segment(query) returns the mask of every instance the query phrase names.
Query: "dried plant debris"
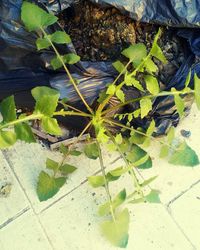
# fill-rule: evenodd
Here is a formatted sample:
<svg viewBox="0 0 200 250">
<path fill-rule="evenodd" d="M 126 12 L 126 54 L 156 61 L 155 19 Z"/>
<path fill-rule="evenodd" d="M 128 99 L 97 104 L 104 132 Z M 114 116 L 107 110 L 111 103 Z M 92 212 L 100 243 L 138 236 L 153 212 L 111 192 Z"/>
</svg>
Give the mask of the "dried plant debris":
<svg viewBox="0 0 200 250">
<path fill-rule="evenodd" d="M 10 182 L 4 182 L 6 181 L 2 182 L 0 180 L 0 198 L 4 198 L 8 197 L 11 191 L 12 185 Z"/>
<path fill-rule="evenodd" d="M 113 61 L 120 58 L 120 52 L 131 44 L 140 42 L 146 44 L 150 50 L 153 39 L 158 30 L 158 26 L 149 24 L 143 24 L 136 22 L 127 16 L 122 14 L 120 11 L 113 7 L 103 8 L 84 0 L 82 0 L 67 11 L 62 13 L 60 17 L 60 22 L 63 27 L 70 36 L 77 52 L 83 61 Z M 169 63 L 165 65 L 155 60 L 155 62 L 161 72 L 158 77 L 159 77 L 161 82 L 167 83 L 184 61 L 184 46 L 173 30 L 167 28 L 163 28 L 163 34 L 159 42 L 159 44 Z"/>
</svg>

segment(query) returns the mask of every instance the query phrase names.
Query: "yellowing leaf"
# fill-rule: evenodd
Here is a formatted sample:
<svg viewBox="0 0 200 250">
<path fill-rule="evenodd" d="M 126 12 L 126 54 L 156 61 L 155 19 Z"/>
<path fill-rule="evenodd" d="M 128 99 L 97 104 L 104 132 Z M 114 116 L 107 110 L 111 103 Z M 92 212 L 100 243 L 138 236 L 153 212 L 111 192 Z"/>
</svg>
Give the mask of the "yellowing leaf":
<svg viewBox="0 0 200 250">
<path fill-rule="evenodd" d="M 120 73 L 122 72 L 124 73 L 127 71 L 124 70 L 125 68 L 124 64 L 118 60 L 112 64 L 115 69 Z"/>
<path fill-rule="evenodd" d="M 62 132 L 60 128 L 56 119 L 54 118 L 48 117 L 46 116 L 42 118 L 42 124 L 41 124 L 44 131 L 52 135 L 62 135 Z"/>
<path fill-rule="evenodd" d="M 194 91 L 195 95 L 194 93 L 195 97 L 195 101 L 198 109 L 200 110 L 200 79 L 197 75 L 196 73 L 194 76 Z"/>
<path fill-rule="evenodd" d="M 181 118 L 184 114 L 184 111 L 185 107 L 183 99 L 178 95 L 175 95 L 174 98 L 175 103 L 177 110 L 178 113 Z"/>
<path fill-rule="evenodd" d="M 158 94 L 160 90 L 158 82 L 156 78 L 150 75 L 146 75 L 144 78 L 146 83 L 147 90 L 153 95 L 157 95 Z"/>
<path fill-rule="evenodd" d="M 158 71 L 158 67 L 157 66 L 153 61 L 152 59 L 148 58 L 148 59 L 145 63 L 145 67 L 147 71 L 147 72 L 152 73 L 154 73 Z"/>
<path fill-rule="evenodd" d="M 141 115 L 142 120 L 145 116 L 147 116 L 149 112 L 150 111 L 152 110 L 152 103 L 150 99 L 144 98 L 140 100 Z"/>
<path fill-rule="evenodd" d="M 116 86 L 112 84 L 113 85 L 110 85 L 107 89 L 106 94 L 110 95 L 114 95 L 116 90 Z"/>
<path fill-rule="evenodd" d="M 146 46 L 144 44 L 140 43 L 136 44 L 133 44 L 131 45 L 126 49 L 122 51 L 122 55 L 123 55 L 130 59 L 133 63 L 134 67 L 137 67 L 147 55 L 147 53 Z"/>
<path fill-rule="evenodd" d="M 129 214 L 128 209 L 124 209 L 121 213 L 117 215 L 115 221 L 106 221 L 102 223 L 101 227 L 102 233 L 106 239 L 108 239 L 113 245 L 117 247 L 126 248 L 128 241 L 129 236 L 128 234 L 130 217 Z"/>
<path fill-rule="evenodd" d="M 14 143 L 15 145 L 16 139 L 16 134 L 11 131 L 1 131 L 0 129 L 0 149 L 8 148 L 9 147 L 13 145 Z"/>
<path fill-rule="evenodd" d="M 120 89 L 116 91 L 116 95 L 119 100 L 123 103 L 125 102 L 125 96 L 122 90 Z"/>
</svg>

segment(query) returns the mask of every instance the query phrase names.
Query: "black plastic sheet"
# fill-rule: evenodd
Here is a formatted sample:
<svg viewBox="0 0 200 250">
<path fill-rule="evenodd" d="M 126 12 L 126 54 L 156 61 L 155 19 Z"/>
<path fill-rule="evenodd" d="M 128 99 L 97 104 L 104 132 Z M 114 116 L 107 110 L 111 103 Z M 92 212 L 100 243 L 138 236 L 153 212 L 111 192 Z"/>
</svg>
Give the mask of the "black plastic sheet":
<svg viewBox="0 0 200 250">
<path fill-rule="evenodd" d="M 41 52 L 37 52 L 35 45 L 36 35 L 25 30 L 20 20 L 20 13 L 22 0 L 0 0 L 0 100 L 11 94 L 16 94 L 16 101 L 19 106 L 31 107 L 33 102 L 29 91 L 34 87 L 44 85 L 54 87 L 60 91 L 61 98 L 66 97 L 72 103 L 76 104 L 80 103 L 79 97 L 76 93 L 66 77 L 66 74 L 61 70 L 57 71 L 53 71 L 50 66 L 50 60 L 54 55 L 53 51 L 45 50 Z M 188 1 L 172 0 L 168 1 L 148 0 L 129 0 L 125 1 L 117 0 L 114 1 L 110 0 L 91 1 L 105 7 L 110 6 L 115 6 L 123 13 L 138 21 L 170 26 L 176 27 L 175 31 L 188 45 L 186 60 L 171 80 L 165 87 L 166 90 L 172 87 L 179 89 L 183 88 L 186 77 L 190 69 L 192 69 L 192 76 L 196 72 L 200 76 L 200 63 L 197 62 L 200 55 L 200 17 L 200 1 Z M 105 89 L 106 85 L 112 82 L 117 75 L 110 62 L 80 62 L 70 67 L 72 74 L 79 82 L 79 89 L 86 99 L 91 104 L 97 99 L 100 92 Z M 132 125 L 137 126 L 147 127 L 149 122 L 152 118 L 156 121 L 157 130 L 157 134 L 163 134 L 171 125 L 176 126 L 179 120 L 179 117 L 175 109 L 173 97 L 159 97 L 154 102 L 153 109 L 147 119 L 135 119 Z M 32 1 L 57 13 L 78 1 L 68 0 L 53 1 L 41 0 L 39 1 Z M 72 43 L 71 45 L 59 48 L 63 53 L 72 52 L 76 52 Z M 60 28 L 59 25 L 55 25 L 51 28 L 50 32 Z M 130 92 L 124 89 L 125 93 L 129 93 L 126 99 L 135 98 L 130 96 Z M 187 111 L 191 106 L 191 102 L 188 102 Z M 133 107 L 129 104 L 129 110 Z"/>
</svg>

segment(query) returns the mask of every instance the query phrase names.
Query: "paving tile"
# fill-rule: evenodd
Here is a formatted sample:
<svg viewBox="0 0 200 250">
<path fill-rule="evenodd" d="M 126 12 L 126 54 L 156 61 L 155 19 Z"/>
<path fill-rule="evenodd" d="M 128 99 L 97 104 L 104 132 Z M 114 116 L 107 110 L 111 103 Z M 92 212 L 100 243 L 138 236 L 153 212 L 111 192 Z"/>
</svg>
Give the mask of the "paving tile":
<svg viewBox="0 0 200 250">
<path fill-rule="evenodd" d="M 0 226 L 7 221 L 11 219 L 17 214 L 21 213 L 21 212 L 29 206 L 29 204 L 24 195 L 18 183 L 10 170 L 10 168 L 5 159 L 1 151 L 0 152 Z"/>
<path fill-rule="evenodd" d="M 15 220 L 4 228 L 0 229 L 0 249 L 3 250 L 27 250 L 31 249 L 38 250 L 53 250 L 43 231 L 41 227 L 34 216 L 31 211 L 29 211 L 20 216 Z"/>
<path fill-rule="evenodd" d="M 56 160 L 61 160 L 61 155 L 57 152 L 52 152 L 43 147 L 39 144 L 27 144 L 20 142 L 7 151 L 6 156 L 7 161 L 9 162 L 15 172 L 25 191 L 29 199 L 33 206 L 34 210 L 38 213 L 42 210 L 49 206 L 75 188 L 79 186 L 82 182 L 86 180 L 87 176 L 89 176 L 96 172 L 100 168 L 98 160 L 91 160 L 87 159 L 84 155 L 77 157 L 72 157 L 68 159 L 68 163 L 72 164 L 78 167 L 77 171 L 71 175 L 67 181 L 67 183 L 58 193 L 55 197 L 47 201 L 43 202 L 39 202 L 36 192 L 36 188 L 38 176 L 41 170 L 45 170 L 45 162 L 47 157 Z M 117 156 L 106 154 L 106 162 L 108 163 L 112 161 Z"/>
<path fill-rule="evenodd" d="M 186 234 L 196 247 L 196 249 L 200 249 L 200 242 L 199 238 L 200 234 L 200 182 L 197 184 L 188 191 L 185 193 L 171 204 L 170 204 L 169 208 L 172 215 L 184 232 Z"/>
<path fill-rule="evenodd" d="M 159 159 L 159 153 L 160 147 L 159 143 L 154 142 L 149 150 L 151 156 L 153 156 L 153 168 L 141 171 L 140 172 L 144 178 L 148 178 L 152 176 L 158 175 L 158 177 L 153 183 L 152 181 L 151 187 L 158 189 L 162 192 L 160 196 L 163 203 L 167 203 L 171 201 L 175 197 L 181 193 L 186 190 L 194 183 L 200 180 L 200 165 L 193 168 L 189 167 L 177 166 L 172 165 L 167 163 L 166 159 Z M 176 129 L 176 133 L 179 138 L 181 138 L 180 131 L 183 129 L 191 131 L 191 136 L 189 139 L 185 139 L 190 146 L 194 149 L 199 157 L 200 159 L 200 151 L 199 134 L 200 114 L 198 115 L 195 105 L 192 110 L 190 115 L 184 119 Z"/>
<path fill-rule="evenodd" d="M 102 236 L 99 230 L 99 223 L 103 220 L 97 216 L 97 205 L 104 200 L 105 193 L 104 190 L 99 189 L 93 190 L 86 183 L 73 192 L 64 199 L 49 209 L 41 213 L 40 218 L 47 231 L 48 236 L 52 239 L 53 245 L 56 250 L 64 250 L 68 249 L 73 250 L 101 250 L 103 249 L 110 250 L 119 249 L 110 245 Z M 189 242 L 178 228 L 163 205 L 150 205 L 142 204 L 140 205 L 129 205 L 131 212 L 131 216 L 130 229 L 129 233 L 130 237 L 129 243 L 127 249 L 131 250 L 135 249 L 140 250 L 148 249 L 149 250 L 191 250 L 193 248 Z M 116 187 L 117 190 L 120 187 Z"/>
</svg>

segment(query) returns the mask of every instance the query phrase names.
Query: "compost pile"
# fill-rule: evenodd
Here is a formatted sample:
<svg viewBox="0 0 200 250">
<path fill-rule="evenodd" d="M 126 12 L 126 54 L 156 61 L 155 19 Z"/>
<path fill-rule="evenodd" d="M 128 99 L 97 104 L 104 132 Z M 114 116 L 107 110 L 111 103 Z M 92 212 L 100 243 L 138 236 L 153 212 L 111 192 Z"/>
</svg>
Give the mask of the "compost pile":
<svg viewBox="0 0 200 250">
<path fill-rule="evenodd" d="M 158 26 L 151 24 L 147 24 L 136 22 L 113 7 L 103 8 L 88 1 L 82 0 L 65 11 L 60 16 L 60 23 L 65 30 L 71 37 L 77 53 L 81 58 L 82 61 L 113 61 L 120 58 L 120 54 L 122 50 L 132 44 L 140 42 L 145 44 L 150 50 L 153 39 L 158 30 Z M 180 67 L 184 60 L 184 45 L 173 29 L 163 28 L 163 34 L 159 42 L 159 44 L 163 51 L 168 61 L 168 65 L 163 65 L 155 60 L 155 62 L 158 66 L 160 71 L 159 74 L 160 82 L 166 84 Z"/>
</svg>

